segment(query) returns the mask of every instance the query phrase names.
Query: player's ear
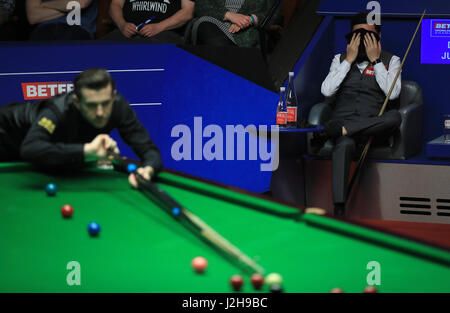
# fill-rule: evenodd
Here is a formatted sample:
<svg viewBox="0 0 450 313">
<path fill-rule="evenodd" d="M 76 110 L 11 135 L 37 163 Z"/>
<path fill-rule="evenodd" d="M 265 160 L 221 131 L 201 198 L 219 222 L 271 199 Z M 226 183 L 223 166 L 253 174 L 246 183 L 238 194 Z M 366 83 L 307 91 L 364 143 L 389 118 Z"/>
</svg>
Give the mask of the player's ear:
<svg viewBox="0 0 450 313">
<path fill-rule="evenodd" d="M 76 94 L 74 92 L 73 96 L 73 100 L 74 104 L 77 109 L 81 109 L 80 108 L 79 100 Z"/>
</svg>

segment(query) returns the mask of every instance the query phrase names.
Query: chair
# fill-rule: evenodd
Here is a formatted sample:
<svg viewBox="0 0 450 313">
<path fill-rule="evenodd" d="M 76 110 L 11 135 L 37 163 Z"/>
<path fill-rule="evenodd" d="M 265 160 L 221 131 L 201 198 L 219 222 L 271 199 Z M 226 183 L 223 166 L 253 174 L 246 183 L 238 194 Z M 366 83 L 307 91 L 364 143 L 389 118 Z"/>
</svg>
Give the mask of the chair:
<svg viewBox="0 0 450 313">
<path fill-rule="evenodd" d="M 279 10 L 280 6 L 283 0 L 274 0 L 273 4 L 269 7 L 266 14 L 264 18 L 255 28 L 259 34 L 259 48 L 263 56 L 264 61 L 267 63 L 268 54 L 272 51 L 278 40 L 280 39 L 281 35 L 280 29 L 283 28 L 279 25 L 274 25 L 275 19 L 278 24 L 280 19 Z M 184 34 L 185 44 L 193 44 L 192 39 L 192 35 L 193 21 L 191 20 L 186 26 Z"/>
<path fill-rule="evenodd" d="M 369 151 L 368 157 L 378 159 L 404 160 L 420 152 L 422 148 L 422 120 L 423 98 L 422 90 L 417 83 L 410 81 L 402 81 L 402 86 L 399 99 L 392 102 L 390 108 L 395 108 L 399 110 L 402 118 L 402 122 L 399 128 L 389 139 L 389 144 L 377 145 L 373 145 Z M 332 113 L 332 99 L 326 99 L 326 101 L 315 105 L 311 108 L 308 119 L 308 122 L 312 124 L 324 125 L 331 117 Z M 320 148 L 310 146 L 310 140 L 313 134 L 308 134 L 307 149 L 309 155 L 317 157 L 330 157 L 334 145 L 330 139 Z"/>
<path fill-rule="evenodd" d="M 274 19 L 276 19 L 278 14 L 279 8 L 283 0 L 275 0 L 273 4 L 269 9 L 266 15 L 259 25 L 255 26 L 259 34 L 259 43 L 260 49 L 264 59 L 267 63 L 268 59 L 268 55 L 273 49 L 275 45 L 279 40 L 281 36 L 279 29 L 282 27 L 276 28 L 271 29 L 271 25 L 273 25 Z"/>
</svg>

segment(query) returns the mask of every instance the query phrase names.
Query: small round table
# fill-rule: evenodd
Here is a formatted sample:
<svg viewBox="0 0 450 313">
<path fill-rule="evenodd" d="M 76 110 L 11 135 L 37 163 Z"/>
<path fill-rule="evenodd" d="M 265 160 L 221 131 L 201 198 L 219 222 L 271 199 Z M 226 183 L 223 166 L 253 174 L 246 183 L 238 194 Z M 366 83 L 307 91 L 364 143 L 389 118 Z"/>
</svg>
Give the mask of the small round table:
<svg viewBox="0 0 450 313">
<path fill-rule="evenodd" d="M 304 164 L 302 156 L 307 152 L 306 138 L 306 134 L 323 130 L 324 126 L 317 125 L 313 128 L 279 128 L 279 162 L 277 170 L 273 171 L 271 179 L 270 190 L 272 196 L 280 200 L 300 205 L 306 205 L 305 177 Z"/>
</svg>

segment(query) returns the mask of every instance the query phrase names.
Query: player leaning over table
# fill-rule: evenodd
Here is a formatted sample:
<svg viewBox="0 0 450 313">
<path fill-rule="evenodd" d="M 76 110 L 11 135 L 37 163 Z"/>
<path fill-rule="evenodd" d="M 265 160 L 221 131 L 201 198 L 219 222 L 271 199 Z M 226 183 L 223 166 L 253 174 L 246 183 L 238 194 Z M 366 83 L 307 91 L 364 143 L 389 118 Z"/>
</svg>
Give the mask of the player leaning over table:
<svg viewBox="0 0 450 313">
<path fill-rule="evenodd" d="M 331 119 L 325 126 L 325 131 L 315 134 L 311 145 L 321 146 L 328 139 L 334 140 L 334 147 L 332 153 L 332 191 L 335 215 L 344 216 L 348 185 L 347 186 L 351 162 L 353 159 L 357 144 L 365 144 L 370 136 L 374 136 L 376 140 L 385 140 L 401 125 L 401 117 L 399 112 L 388 107 L 382 116 L 377 116 L 393 82 L 394 78 L 400 67 L 401 63 L 399 58 L 381 49 L 381 25 L 369 25 L 367 19 L 368 13 L 361 13 L 354 16 L 351 21 L 351 33 L 347 35 L 348 44 L 346 53 L 336 55 L 333 59 L 329 73 L 321 87 L 322 94 L 326 97 L 335 97 L 333 113 Z M 391 93 L 390 100 L 398 98 L 401 90 L 401 80 L 400 75 Z"/>
<path fill-rule="evenodd" d="M 117 144 L 108 134 L 116 128 L 125 142 L 132 147 L 136 154 L 141 158 L 142 166 L 137 171 L 147 179 L 151 179 L 162 167 L 160 153 L 127 101 L 116 91 L 114 81 L 107 71 L 103 69 L 88 69 L 79 74 L 74 81 L 74 91 L 39 102 L 13 103 L 0 107 L 0 161 L 28 161 L 39 167 L 47 169 L 70 168 L 77 168 L 83 164 L 86 159 L 104 159 L 108 158 L 109 151 L 119 152 Z M 137 186 L 136 179 L 133 174 L 128 177 L 131 184 Z"/>
</svg>

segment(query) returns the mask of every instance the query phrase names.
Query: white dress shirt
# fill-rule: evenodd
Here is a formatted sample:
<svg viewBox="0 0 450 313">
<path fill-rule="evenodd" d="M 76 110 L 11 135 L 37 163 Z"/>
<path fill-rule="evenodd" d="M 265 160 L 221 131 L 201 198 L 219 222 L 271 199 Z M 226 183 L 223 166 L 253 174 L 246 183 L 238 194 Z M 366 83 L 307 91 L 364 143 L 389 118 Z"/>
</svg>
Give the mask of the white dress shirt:
<svg viewBox="0 0 450 313">
<path fill-rule="evenodd" d="M 341 64 L 340 59 L 341 54 L 336 54 L 331 65 L 330 71 L 326 78 L 322 84 L 321 89 L 322 94 L 326 97 L 331 97 L 337 92 L 341 84 L 350 70 L 351 64 L 345 59 Z M 388 93 L 397 72 L 401 65 L 400 57 L 394 56 L 391 59 L 389 66 L 389 70 L 386 69 L 385 65 L 381 62 L 374 66 L 375 77 L 378 84 L 386 96 Z M 398 98 L 401 90 L 401 72 L 389 99 L 391 100 Z M 357 64 L 361 74 L 369 64 L 368 60 Z"/>
</svg>

